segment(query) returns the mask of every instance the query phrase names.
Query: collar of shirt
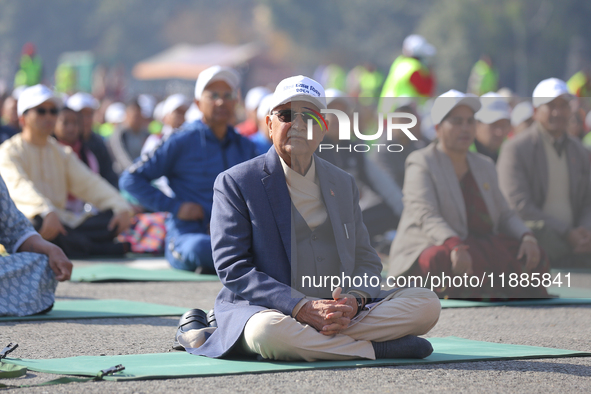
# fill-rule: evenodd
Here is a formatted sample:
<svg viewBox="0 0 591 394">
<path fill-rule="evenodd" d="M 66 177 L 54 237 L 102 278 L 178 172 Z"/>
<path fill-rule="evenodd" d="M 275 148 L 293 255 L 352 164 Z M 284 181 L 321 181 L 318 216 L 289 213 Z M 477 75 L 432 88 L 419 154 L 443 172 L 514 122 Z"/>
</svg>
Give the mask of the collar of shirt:
<svg viewBox="0 0 591 394">
<path fill-rule="evenodd" d="M 280 156 L 280 160 L 285 174 L 286 181 L 290 195 L 296 206 L 296 208 L 300 207 L 300 202 L 305 200 L 312 199 L 312 201 L 322 201 L 321 190 L 320 191 L 319 181 L 316 173 L 314 156 L 312 156 L 312 162 L 309 169 L 305 175 L 303 176 L 290 168 L 283 160 Z"/>
<path fill-rule="evenodd" d="M 557 153 L 559 157 L 561 156 L 566 147 L 567 139 L 568 139 L 566 133 L 563 133 L 561 137 L 557 138 L 553 137 L 548 130 L 545 129 L 542 125 L 538 123 L 538 127 L 542 138 L 553 146 Z"/>
<path fill-rule="evenodd" d="M 219 143 L 220 145 L 224 145 L 228 144 L 234 140 L 238 135 L 235 131 L 233 127 L 229 125 L 227 127 L 227 131 L 225 136 L 221 141 L 217 138 L 209 126 L 202 122 L 202 120 L 197 120 L 200 127 L 204 132 L 205 139 Z"/>
<path fill-rule="evenodd" d="M 319 183 L 317 179 L 315 167 L 315 163 L 314 156 L 312 156 L 312 162 L 305 176 L 303 176 L 290 168 L 280 156 L 279 156 L 281 164 L 283 168 L 285 174 L 286 180 L 289 186 L 296 186 L 292 184 L 295 182 L 300 183 L 304 182 L 309 184 L 310 182 L 318 185 Z"/>
<path fill-rule="evenodd" d="M 304 176 L 294 171 L 280 158 L 281 163 L 285 174 L 287 186 L 289 191 L 290 197 L 294 206 L 305 220 L 311 230 L 313 230 L 326 221 L 328 215 L 323 200 L 318 178 L 316 174 L 314 157 L 312 157 L 312 162 L 308 171 Z"/>
</svg>

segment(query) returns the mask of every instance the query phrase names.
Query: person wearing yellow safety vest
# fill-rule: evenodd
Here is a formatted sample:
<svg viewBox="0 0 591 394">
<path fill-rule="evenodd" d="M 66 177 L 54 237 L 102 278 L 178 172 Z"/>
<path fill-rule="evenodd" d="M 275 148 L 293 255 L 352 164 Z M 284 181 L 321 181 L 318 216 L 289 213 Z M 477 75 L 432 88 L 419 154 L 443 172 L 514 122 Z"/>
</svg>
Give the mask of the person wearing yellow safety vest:
<svg viewBox="0 0 591 394">
<path fill-rule="evenodd" d="M 480 96 L 490 92 L 497 91 L 498 87 L 499 75 L 498 70 L 493 65 L 491 58 L 487 55 L 482 55 L 480 59 L 473 65 L 468 82 L 468 92 Z"/>
<path fill-rule="evenodd" d="M 23 47 L 21 58 L 19 64 L 19 68 L 15 76 L 14 87 L 23 86 L 32 86 L 40 83 L 42 78 L 43 67 L 41 59 L 36 53 L 36 49 L 33 43 L 28 42 Z"/>
<path fill-rule="evenodd" d="M 591 69 L 586 69 L 578 72 L 573 75 L 567 82 L 567 86 L 570 93 L 578 97 L 589 97 L 591 93 L 591 80 L 590 76 L 591 72 Z"/>
<path fill-rule="evenodd" d="M 368 64 L 355 66 L 347 75 L 346 83 L 348 94 L 354 97 L 364 98 L 365 103 L 372 104 L 379 95 L 384 81 L 384 75 L 372 64 L 366 63 Z"/>
<path fill-rule="evenodd" d="M 325 67 L 322 73 L 321 82 L 326 88 L 331 88 L 339 90 L 344 91 L 346 87 L 346 72 L 342 67 L 337 64 L 330 64 Z"/>
<path fill-rule="evenodd" d="M 393 63 L 387 78 L 382 89 L 381 97 L 432 97 L 435 92 L 436 83 L 434 73 L 428 65 L 427 61 L 436 54 L 436 49 L 430 44 L 420 35 L 413 34 L 405 38 L 403 44 L 402 53 Z M 385 100 L 380 100 L 380 109 L 383 109 L 382 104 Z"/>
<path fill-rule="evenodd" d="M 487 93 L 480 98 L 481 104 L 481 109 L 475 113 L 474 117 L 477 122 L 476 129 L 476 137 L 474 143 L 468 150 L 479 153 L 489 157 L 496 163 L 499 153 L 500 148 L 507 136 L 511 130 L 511 112 L 509 104 L 500 96 L 495 93 Z"/>
<path fill-rule="evenodd" d="M 71 64 L 67 63 L 62 63 L 57 66 L 55 73 L 55 91 L 62 93 L 71 94 L 75 91 L 77 82 L 77 76 L 75 68 Z"/>
</svg>

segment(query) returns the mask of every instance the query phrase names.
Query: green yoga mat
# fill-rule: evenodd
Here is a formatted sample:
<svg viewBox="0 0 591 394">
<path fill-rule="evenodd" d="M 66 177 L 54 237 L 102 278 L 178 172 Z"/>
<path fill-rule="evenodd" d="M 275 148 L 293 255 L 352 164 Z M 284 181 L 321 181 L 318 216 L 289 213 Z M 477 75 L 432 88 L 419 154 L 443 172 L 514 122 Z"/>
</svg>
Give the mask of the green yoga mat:
<svg viewBox="0 0 591 394">
<path fill-rule="evenodd" d="M 143 317 L 164 316 L 179 316 L 186 312 L 188 308 L 183 308 L 157 304 L 125 300 L 111 299 L 104 300 L 74 300 L 56 301 L 52 310 L 45 314 L 41 315 L 18 317 L 0 317 L 0 322 L 46 320 L 86 319 L 99 318 Z"/>
<path fill-rule="evenodd" d="M 319 369 L 347 368 L 464 362 L 524 359 L 591 356 L 591 353 L 539 347 L 493 343 L 470 340 L 455 337 L 429 338 L 434 348 L 434 353 L 424 360 L 408 359 L 364 360 L 308 362 L 270 362 L 250 360 L 230 360 L 214 359 L 191 355 L 187 353 L 165 353 L 117 356 L 85 356 L 56 359 L 4 359 L 7 363 L 25 366 L 32 371 L 68 375 L 94 376 L 101 370 L 120 364 L 124 366 L 125 370 L 103 378 L 107 380 L 132 380 L 162 378 L 173 378 L 274 372 Z"/>
<path fill-rule="evenodd" d="M 75 267 L 72 274 L 71 282 L 94 282 L 117 281 L 220 281 L 216 275 L 202 275 L 180 270 L 172 269 L 159 269 L 153 270 L 134 268 L 119 264 L 94 264 L 84 267 Z"/>
<path fill-rule="evenodd" d="M 453 308 L 491 307 L 500 306 L 542 306 L 575 305 L 591 304 L 591 299 L 571 298 L 557 298 L 555 299 L 536 299 L 520 300 L 497 302 L 476 301 L 460 300 L 453 299 L 453 300 L 444 299 L 440 300 L 442 309 Z"/>
<path fill-rule="evenodd" d="M 472 301 L 456 299 L 444 299 L 440 300 L 443 309 L 450 308 L 490 307 L 501 306 L 547 306 L 570 305 L 578 305 L 591 304 L 591 290 L 580 288 L 557 287 L 549 289 L 549 293 L 560 296 L 559 298 L 541 299 L 528 299 L 498 302 L 476 301 Z"/>
</svg>

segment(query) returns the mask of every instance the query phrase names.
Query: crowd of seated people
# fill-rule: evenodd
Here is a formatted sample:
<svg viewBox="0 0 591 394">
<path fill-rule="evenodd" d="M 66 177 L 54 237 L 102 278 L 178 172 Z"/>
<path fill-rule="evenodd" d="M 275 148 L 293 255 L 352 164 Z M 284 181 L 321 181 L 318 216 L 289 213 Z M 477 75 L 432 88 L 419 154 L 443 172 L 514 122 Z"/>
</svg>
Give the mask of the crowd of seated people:
<svg viewBox="0 0 591 394">
<path fill-rule="evenodd" d="M 402 147 L 402 152 L 316 150 L 316 156 L 349 173 L 356 181 L 364 223 L 373 247 L 377 247 L 390 275 L 432 275 L 446 271 L 453 275 L 492 273 L 547 273 L 551 267 L 591 267 L 591 176 L 589 151 L 585 146 L 587 104 L 570 94 L 564 82 L 553 78 L 540 82 L 530 100 L 517 101 L 491 92 L 477 98 L 453 90 L 438 97 L 427 115 L 421 102 L 409 97 L 393 102 L 393 112 L 413 114 L 418 122 L 408 130 L 417 138 L 413 140 L 396 128 L 391 135 L 384 133 L 376 143 L 395 143 Z M 194 101 L 181 94 L 172 94 L 162 101 L 157 115 L 146 116 L 145 99 L 138 97 L 128 102 L 123 111 L 119 102 L 117 120 L 110 135 L 102 137 L 95 122 L 100 104 L 91 94 L 78 92 L 62 100 L 44 85 L 35 85 L 3 99 L 0 130 L 0 175 L 5 183 L 3 199 L 10 199 L 32 227 L 22 226 L 24 232 L 37 231 L 48 256 L 52 271 L 66 278 L 64 262 L 59 269 L 50 262 L 100 255 L 123 255 L 132 250 L 130 227 L 140 222 L 157 225 L 160 250 L 173 268 L 204 273 L 216 273 L 210 233 L 215 179 L 221 173 L 238 164 L 267 153 L 274 146 L 268 123 L 274 96 L 267 87 L 252 88 L 245 101 L 248 119 L 235 129 L 240 79 L 233 69 L 216 66 L 202 72 L 195 85 Z M 496 292 L 484 285 L 485 291 L 475 292 L 465 288 L 437 288 L 440 297 L 533 297 L 546 295 L 544 290 L 529 288 Z M 326 91 L 326 108 L 341 111 L 352 119 L 360 104 L 334 88 Z M 322 144 L 338 145 L 340 128 L 336 115 L 328 113 Z M 8 237 L 2 242 L 9 253 L 28 251 L 30 242 L 21 244 Z M 152 135 L 150 123 L 155 118 L 161 120 L 163 129 Z M 388 233 L 397 235 L 385 246 L 376 242 Z M 200 119 L 186 122 L 194 105 Z M 58 256 L 50 243 L 60 248 L 67 257 Z M 404 123 L 406 118 L 393 118 L 392 123 Z"/>
<path fill-rule="evenodd" d="M 22 131 L 0 145 L 0 172 L 17 207 L 33 224 L 43 238 L 60 246 L 69 257 L 86 257 L 91 255 L 112 254 L 124 255 L 129 249 L 129 245 L 112 242 L 116 235 L 128 229 L 132 210 L 116 189 L 80 160 L 78 155 L 85 155 L 83 146 L 76 152 L 69 148 L 64 148 L 53 136 L 61 104 L 59 100 L 50 89 L 42 85 L 36 85 L 23 90 L 18 101 L 18 113 Z M 69 205 L 76 198 L 94 207 L 89 209 Z M 76 133 L 79 127 L 67 125 L 68 132 Z M 68 120 L 62 116 L 61 127 Z M 69 120 L 76 122 L 73 115 Z"/>
</svg>

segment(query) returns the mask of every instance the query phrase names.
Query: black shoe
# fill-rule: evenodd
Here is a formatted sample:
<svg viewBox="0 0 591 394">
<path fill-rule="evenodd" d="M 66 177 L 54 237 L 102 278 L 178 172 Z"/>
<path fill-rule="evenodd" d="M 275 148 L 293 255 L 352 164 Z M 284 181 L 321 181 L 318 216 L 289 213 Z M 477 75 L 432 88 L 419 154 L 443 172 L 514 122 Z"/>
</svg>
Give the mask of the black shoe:
<svg viewBox="0 0 591 394">
<path fill-rule="evenodd" d="M 191 330 L 195 329 L 199 329 L 208 327 L 207 316 L 203 310 L 199 309 L 193 309 L 183 314 L 179 321 L 177 330 L 173 344 L 173 349 L 178 350 L 184 350 L 184 348 L 178 341 L 178 337 L 182 334 Z"/>
<path fill-rule="evenodd" d="M 204 275 L 217 275 L 217 272 L 213 269 L 207 268 L 203 266 L 198 266 L 194 272 L 195 274 Z"/>
<path fill-rule="evenodd" d="M 218 327 L 214 312 L 214 311 L 213 307 L 207 314 L 207 322 L 209 327 Z"/>
</svg>

